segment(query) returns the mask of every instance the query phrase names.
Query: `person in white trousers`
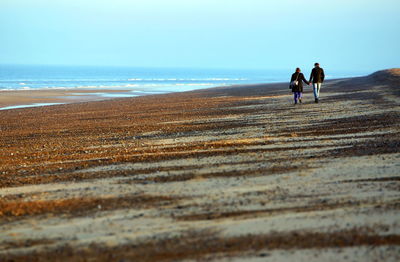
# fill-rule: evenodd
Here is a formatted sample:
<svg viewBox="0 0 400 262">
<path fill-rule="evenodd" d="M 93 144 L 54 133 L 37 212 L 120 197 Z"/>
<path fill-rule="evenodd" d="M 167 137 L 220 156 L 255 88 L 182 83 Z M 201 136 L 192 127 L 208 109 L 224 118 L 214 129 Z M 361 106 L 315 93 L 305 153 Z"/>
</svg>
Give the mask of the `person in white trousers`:
<svg viewBox="0 0 400 262">
<path fill-rule="evenodd" d="M 312 82 L 313 84 L 313 89 L 315 101 L 315 103 L 318 103 L 319 101 L 319 97 L 321 86 L 323 82 L 325 77 L 324 70 L 320 67 L 319 63 L 315 63 L 311 73 L 309 82 Z"/>
</svg>

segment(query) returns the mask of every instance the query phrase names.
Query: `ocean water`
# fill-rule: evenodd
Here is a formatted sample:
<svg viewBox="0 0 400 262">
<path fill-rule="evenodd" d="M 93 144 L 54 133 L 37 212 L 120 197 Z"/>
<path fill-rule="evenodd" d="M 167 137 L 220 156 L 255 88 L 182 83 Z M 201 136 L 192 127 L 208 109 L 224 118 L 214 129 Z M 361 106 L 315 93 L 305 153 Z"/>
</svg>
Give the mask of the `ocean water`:
<svg viewBox="0 0 400 262">
<path fill-rule="evenodd" d="M 179 92 L 221 86 L 226 86 L 238 84 L 272 83 L 275 82 L 288 82 L 293 70 L 241 70 L 207 69 L 171 68 L 149 68 L 127 67 L 53 66 L 0 65 L 0 91 L 5 90 L 53 89 L 90 89 L 95 92 L 99 89 L 106 89 L 127 90 L 120 96 L 129 96 L 129 93 L 140 95 L 160 93 Z M 336 72 L 327 74 L 327 78 L 338 78 L 362 75 L 362 72 Z M 308 77 L 309 71 L 304 74 Z"/>
</svg>

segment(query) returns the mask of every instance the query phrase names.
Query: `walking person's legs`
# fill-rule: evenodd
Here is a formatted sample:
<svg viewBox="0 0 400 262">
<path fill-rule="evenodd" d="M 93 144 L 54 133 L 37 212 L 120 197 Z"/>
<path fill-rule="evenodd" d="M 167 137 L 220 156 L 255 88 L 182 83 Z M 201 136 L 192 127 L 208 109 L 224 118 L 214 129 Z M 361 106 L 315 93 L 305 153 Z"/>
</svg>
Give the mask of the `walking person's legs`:
<svg viewBox="0 0 400 262">
<path fill-rule="evenodd" d="M 297 104 L 298 102 L 299 99 L 300 101 L 300 97 L 301 93 L 299 92 L 294 92 L 294 103 Z"/>
<path fill-rule="evenodd" d="M 319 96 L 321 85 L 321 83 L 313 83 L 313 89 L 315 101 L 317 104 L 319 100 Z"/>
<path fill-rule="evenodd" d="M 319 100 L 321 86 L 321 83 L 317 83 L 317 90 L 318 98 Z"/>
</svg>

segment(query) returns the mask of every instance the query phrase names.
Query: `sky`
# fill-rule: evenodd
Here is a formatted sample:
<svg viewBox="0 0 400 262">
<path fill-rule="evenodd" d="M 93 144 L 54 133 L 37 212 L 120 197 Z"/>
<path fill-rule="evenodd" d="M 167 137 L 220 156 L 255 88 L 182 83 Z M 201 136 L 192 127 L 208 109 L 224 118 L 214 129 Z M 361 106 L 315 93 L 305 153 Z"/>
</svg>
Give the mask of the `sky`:
<svg viewBox="0 0 400 262">
<path fill-rule="evenodd" d="M 338 70 L 375 70 L 396 67 L 400 67 L 400 0 L 394 0 L 195 0 L 0 0 L 0 64 L 100 65 L 109 66 L 170 67 L 261 69 L 283 69 L 297 67 L 312 67 L 314 62 L 318 62 L 323 66 Z"/>
</svg>

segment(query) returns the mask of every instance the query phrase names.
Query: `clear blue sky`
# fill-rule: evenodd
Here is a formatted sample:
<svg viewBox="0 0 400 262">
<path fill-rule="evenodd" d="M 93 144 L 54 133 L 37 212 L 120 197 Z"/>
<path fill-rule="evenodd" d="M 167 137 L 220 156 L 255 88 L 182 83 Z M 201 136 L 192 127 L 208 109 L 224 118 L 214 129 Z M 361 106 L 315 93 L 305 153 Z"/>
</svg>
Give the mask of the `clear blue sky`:
<svg viewBox="0 0 400 262">
<path fill-rule="evenodd" d="M 184 67 L 259 68 L 271 69 L 292 68 L 296 66 L 309 68 L 316 60 L 328 68 L 373 70 L 400 66 L 400 0 L 219 0 L 0 0 L 0 64 L 51 64 L 136 66 L 155 67 Z"/>
</svg>

